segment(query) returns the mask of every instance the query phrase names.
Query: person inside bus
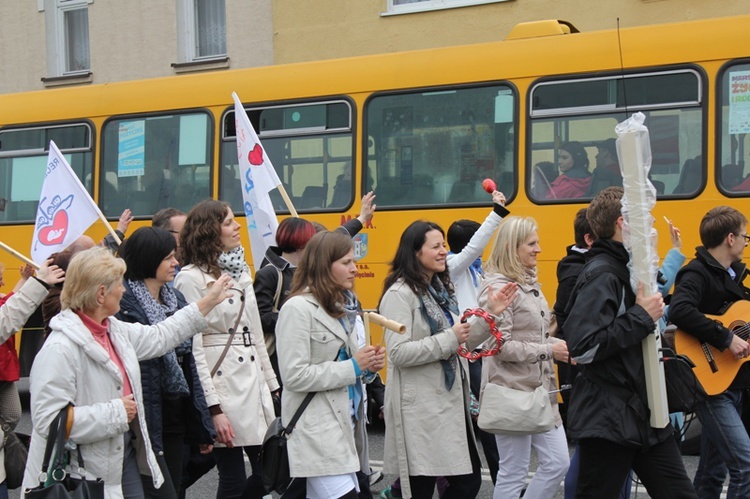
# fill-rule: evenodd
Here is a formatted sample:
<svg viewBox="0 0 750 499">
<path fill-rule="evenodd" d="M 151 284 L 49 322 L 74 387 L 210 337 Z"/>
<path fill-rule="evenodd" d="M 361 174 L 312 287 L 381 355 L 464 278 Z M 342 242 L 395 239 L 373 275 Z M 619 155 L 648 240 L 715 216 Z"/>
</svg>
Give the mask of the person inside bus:
<svg viewBox="0 0 750 499">
<path fill-rule="evenodd" d="M 560 173 L 558 177 L 551 183 L 547 193 L 547 199 L 569 199 L 584 197 L 588 191 L 591 181 L 591 174 L 589 171 L 589 160 L 588 155 L 583 145 L 579 142 L 572 141 L 563 144 L 558 150 L 558 168 Z"/>
<path fill-rule="evenodd" d="M 616 139 L 612 138 L 608 138 L 597 145 L 597 153 L 595 157 L 596 166 L 592 174 L 591 181 L 587 195 L 592 197 L 605 188 L 612 186 L 622 186 L 622 180 L 616 148 Z"/>
<path fill-rule="evenodd" d="M 727 306 L 741 300 L 750 300 L 750 291 L 743 282 L 747 276 L 746 266 L 742 261 L 749 237 L 747 232 L 748 220 L 740 211 L 728 206 L 718 206 L 706 213 L 700 223 L 699 232 L 702 246 L 697 247 L 695 258 L 678 272 L 669 311 L 669 318 L 680 330 L 721 351 L 729 351 L 739 364 L 750 355 L 750 344 L 739 334 L 725 326 L 730 321 L 718 321 L 705 315 L 726 314 Z M 699 403 L 697 409 L 702 425 L 700 458 L 693 485 L 701 498 L 719 498 L 723 485 L 728 470 L 729 474 L 728 497 L 750 497 L 750 439 L 741 419 L 742 404 L 750 382 L 750 371 L 746 365 L 738 365 L 735 376 L 729 387 Z M 725 368 L 719 363 L 719 369 Z"/>
<path fill-rule="evenodd" d="M 553 181 L 557 178 L 559 174 L 558 170 L 552 162 L 546 161 L 542 161 L 534 165 L 533 169 L 532 196 L 535 199 L 545 199 Z"/>
</svg>

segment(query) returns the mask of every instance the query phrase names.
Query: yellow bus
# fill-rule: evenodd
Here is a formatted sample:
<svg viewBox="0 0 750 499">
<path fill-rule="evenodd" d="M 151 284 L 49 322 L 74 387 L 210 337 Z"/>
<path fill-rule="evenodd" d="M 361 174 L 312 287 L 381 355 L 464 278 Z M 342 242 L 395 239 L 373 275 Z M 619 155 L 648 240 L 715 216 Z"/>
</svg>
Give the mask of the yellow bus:
<svg viewBox="0 0 750 499">
<path fill-rule="evenodd" d="M 563 21 L 544 21 L 520 24 L 501 42 L 400 53 L 0 95 L 0 240 L 23 252 L 28 252 L 50 138 L 54 140 L 108 218 L 115 220 L 126 206 L 138 217 L 133 227 L 146 223 L 157 210 L 170 206 L 186 211 L 206 196 L 230 201 L 239 216 L 242 212 L 231 92 L 237 92 L 299 214 L 332 228 L 358 213 L 361 195 L 371 189 L 378 195 L 376 217 L 355 239 L 359 272 L 356 289 L 365 309 L 376 309 L 384 278 L 403 229 L 416 218 L 436 221 L 445 229 L 456 219 L 483 220 L 490 210 L 490 196 L 480 188 L 483 178 L 493 178 L 507 197 L 512 214 L 532 216 L 539 222 L 542 249 L 539 272 L 548 301 L 554 302 L 556 264 L 573 241 L 572 220 L 600 186 L 573 199 L 549 196 L 548 182 L 556 176 L 560 146 L 570 141 L 582 144 L 592 173 L 600 147 L 616 136 L 613 128 L 636 110 L 645 113 L 654 158 L 650 176 L 659 193 L 655 213 L 662 255 L 670 247 L 664 215 L 682 230 L 685 254 L 692 256 L 700 217 L 714 205 L 730 204 L 748 213 L 750 188 L 745 180 L 750 113 L 750 49 L 747 45 L 750 16 L 582 33 Z M 125 161 L 133 152 L 133 132 L 143 151 L 136 162 Z M 6 254 L 8 288 L 12 286 L 14 259 Z M 273 194 L 279 217 L 289 215 L 279 195 Z M 100 223 L 89 230 L 96 239 L 106 234 Z"/>
</svg>

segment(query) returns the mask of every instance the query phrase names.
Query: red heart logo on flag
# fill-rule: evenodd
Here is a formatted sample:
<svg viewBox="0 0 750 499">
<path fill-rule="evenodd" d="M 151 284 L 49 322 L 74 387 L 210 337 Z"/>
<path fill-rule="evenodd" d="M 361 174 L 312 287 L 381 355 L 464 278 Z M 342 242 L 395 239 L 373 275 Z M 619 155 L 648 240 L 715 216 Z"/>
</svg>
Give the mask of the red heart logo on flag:
<svg viewBox="0 0 750 499">
<path fill-rule="evenodd" d="M 248 156 L 249 162 L 253 165 L 258 166 L 263 164 L 263 150 L 260 144 L 256 144 L 253 149 L 249 152 Z"/>
<path fill-rule="evenodd" d="M 54 245 L 59 244 L 64 240 L 68 227 L 68 216 L 66 210 L 60 210 L 54 215 L 53 224 L 50 226 L 42 228 L 39 233 L 39 240 L 42 245 Z"/>
</svg>

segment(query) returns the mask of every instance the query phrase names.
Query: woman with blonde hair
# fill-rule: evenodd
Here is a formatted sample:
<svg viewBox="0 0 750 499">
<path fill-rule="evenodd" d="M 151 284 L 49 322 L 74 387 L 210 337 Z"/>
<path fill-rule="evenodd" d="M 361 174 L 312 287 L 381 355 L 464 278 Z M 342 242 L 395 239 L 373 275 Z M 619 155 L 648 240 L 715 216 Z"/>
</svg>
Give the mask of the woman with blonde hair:
<svg viewBox="0 0 750 499">
<path fill-rule="evenodd" d="M 175 287 L 191 302 L 205 295 L 211 284 L 223 275 L 229 275 L 231 287 L 236 296 L 219 305 L 207 318 L 208 324 L 193 340 L 193 351 L 199 376 L 217 435 L 213 453 L 219 473 L 218 499 L 261 499 L 265 494 L 258 455 L 268 426 L 275 417 L 272 393 L 278 391 L 279 385 L 266 350 L 259 312 L 251 278 L 240 239 L 240 228 L 229 205 L 221 201 L 208 199 L 196 205 L 189 213 L 180 236 L 182 268 L 175 278 Z M 252 476 L 247 479 L 243 454 L 247 455 L 252 467 Z"/>
<path fill-rule="evenodd" d="M 33 430 L 23 484 L 23 489 L 37 487 L 50 425 L 62 409 L 72 404 L 68 418 L 72 423 L 68 439 L 77 445 L 71 451 L 71 464 L 78 462 L 78 451 L 85 457 L 87 479 L 101 478 L 105 483 L 105 499 L 139 499 L 144 497 L 138 466 L 148 469 L 156 488 L 165 482 L 149 440 L 138 361 L 160 356 L 206 327 L 206 315 L 220 302 L 228 296 L 229 282 L 226 277 L 217 280 L 204 297 L 156 325 L 127 324 L 113 317 L 119 310 L 124 291 L 123 278 L 126 266 L 123 260 L 114 257 L 108 249 L 96 247 L 77 254 L 70 262 L 61 296 L 62 310 L 50 323 L 51 332 L 35 360 L 30 376 L 31 414 Z"/>
<path fill-rule="evenodd" d="M 553 365 L 553 360 L 568 362 L 568 353 L 565 341 L 548 336 L 550 311 L 537 278 L 537 256 L 541 251 L 536 223 L 533 219 L 513 216 L 505 219 L 499 227 L 489 259 L 485 266 L 485 276 L 479 296 L 479 306 L 486 306 L 488 296 L 492 289 L 511 283 L 518 284 L 518 296 L 499 319 L 498 324 L 506 339 L 502 349 L 494 356 L 483 359 L 482 392 L 489 383 L 529 392 L 533 391 L 541 385 L 549 391 L 556 389 Z M 526 481 L 531 448 L 536 449 L 539 459 L 539 466 L 524 495 L 525 499 L 546 499 L 554 495 L 570 465 L 566 438 L 557 406 L 557 395 L 551 392 L 549 399 L 555 418 L 554 426 L 546 432 L 535 434 L 497 434 L 496 438 L 500 460 L 494 495 L 495 499 L 519 498 Z"/>
</svg>

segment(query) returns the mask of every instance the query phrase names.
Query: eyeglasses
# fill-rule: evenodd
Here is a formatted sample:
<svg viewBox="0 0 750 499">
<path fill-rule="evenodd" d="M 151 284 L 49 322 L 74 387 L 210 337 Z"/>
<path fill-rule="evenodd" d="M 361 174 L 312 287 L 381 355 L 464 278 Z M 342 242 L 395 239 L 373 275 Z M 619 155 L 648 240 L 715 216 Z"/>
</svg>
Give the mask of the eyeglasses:
<svg viewBox="0 0 750 499">
<path fill-rule="evenodd" d="M 178 234 L 181 232 L 173 230 L 172 230 L 167 231 L 173 234 Z M 748 237 L 750 237 L 749 235 Z"/>
<path fill-rule="evenodd" d="M 746 243 L 750 243 L 750 235 L 746 234 L 739 234 L 739 236 L 744 238 Z"/>
</svg>

